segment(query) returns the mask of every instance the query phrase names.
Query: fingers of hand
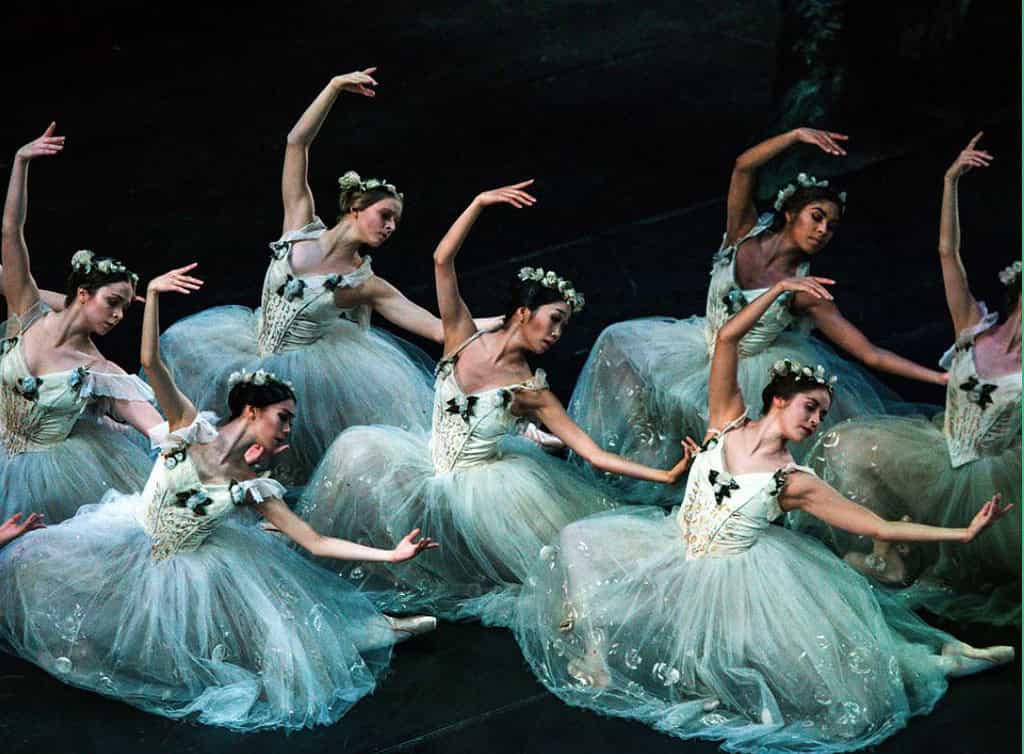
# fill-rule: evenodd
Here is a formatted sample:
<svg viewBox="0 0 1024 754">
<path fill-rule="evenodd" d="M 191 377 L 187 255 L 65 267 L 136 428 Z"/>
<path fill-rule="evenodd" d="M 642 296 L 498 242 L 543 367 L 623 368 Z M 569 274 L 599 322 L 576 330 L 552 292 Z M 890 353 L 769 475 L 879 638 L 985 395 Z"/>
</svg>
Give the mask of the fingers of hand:
<svg viewBox="0 0 1024 754">
<path fill-rule="evenodd" d="M 984 131 L 979 131 L 970 141 L 967 146 L 966 149 L 970 150 L 975 148 L 976 144 L 979 142 L 983 135 Z"/>
</svg>

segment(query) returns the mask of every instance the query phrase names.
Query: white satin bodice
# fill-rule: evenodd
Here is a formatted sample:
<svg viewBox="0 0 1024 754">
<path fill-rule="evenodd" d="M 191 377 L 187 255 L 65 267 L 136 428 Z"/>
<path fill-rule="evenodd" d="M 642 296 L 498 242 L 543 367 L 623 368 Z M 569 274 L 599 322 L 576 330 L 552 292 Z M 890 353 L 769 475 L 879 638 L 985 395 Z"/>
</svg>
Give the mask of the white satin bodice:
<svg viewBox="0 0 1024 754">
<path fill-rule="evenodd" d="M 767 213 L 760 216 L 754 227 L 744 236 L 732 244 L 725 245 L 727 239 L 723 237 L 723 245 L 713 258 L 710 281 L 707 298 L 705 336 L 709 354 L 713 354 L 717 335 L 722 326 L 744 306 L 766 292 L 767 288 L 741 289 L 736 281 L 736 255 L 741 244 L 747 240 L 761 234 L 771 226 L 774 215 Z M 792 296 L 788 291 L 776 299 L 757 323 L 740 341 L 739 352 L 741 357 L 759 353 L 771 345 L 782 332 L 797 324 L 802 330 L 808 330 L 807 323 L 793 314 L 790 308 Z M 809 270 L 809 263 L 805 262 L 798 267 L 797 276 L 805 276 Z"/>
<path fill-rule="evenodd" d="M 348 308 L 340 308 L 335 305 L 333 293 L 338 288 L 355 288 L 362 285 L 373 276 L 371 257 L 366 256 L 358 269 L 346 274 L 313 275 L 295 276 L 291 266 L 291 251 L 296 242 L 317 239 L 327 228 L 318 217 L 301 229 L 287 232 L 277 241 L 270 244 L 272 258 L 265 276 L 258 319 L 257 345 L 261 356 L 299 348 L 319 340 L 328 328 L 338 326 L 369 327 L 370 309 L 364 305 Z"/>
<path fill-rule="evenodd" d="M 949 372 L 943 430 L 946 438 L 951 465 L 956 468 L 984 456 L 997 454 L 1021 442 L 1021 371 L 993 378 L 979 377 L 975 360 L 974 342 L 977 337 L 996 323 L 997 315 L 988 313 L 984 304 L 980 304 L 982 319 L 977 325 L 964 330 L 939 362 Z"/>
<path fill-rule="evenodd" d="M 213 413 L 202 412 L 189 427 L 169 432 L 167 422 L 150 431 L 153 445 L 161 451 L 143 491 L 142 498 L 144 506 L 139 512 L 140 523 L 152 539 L 152 559 L 159 560 L 198 549 L 212 532 L 240 506 L 251 502 L 259 504 L 269 497 L 282 497 L 286 489 L 273 479 L 263 478 L 217 483 L 202 482 L 188 451 L 191 445 L 211 442 L 217 435 Z"/>
</svg>

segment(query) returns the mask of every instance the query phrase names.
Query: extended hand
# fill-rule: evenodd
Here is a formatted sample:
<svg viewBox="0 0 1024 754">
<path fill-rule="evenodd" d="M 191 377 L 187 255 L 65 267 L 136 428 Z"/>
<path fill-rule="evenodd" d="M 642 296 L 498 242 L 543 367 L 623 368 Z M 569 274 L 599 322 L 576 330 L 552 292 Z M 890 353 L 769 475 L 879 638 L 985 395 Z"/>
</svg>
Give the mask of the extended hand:
<svg viewBox="0 0 1024 754">
<path fill-rule="evenodd" d="M 531 185 L 535 181 L 531 179 L 519 183 L 483 192 L 475 198 L 476 203 L 482 207 L 503 203 L 510 204 L 518 209 L 530 206 L 536 203 L 536 198 L 522 189 Z"/>
<path fill-rule="evenodd" d="M 817 146 L 824 152 L 837 156 L 844 156 L 847 154 L 844 148 L 837 143 L 840 141 L 847 141 L 849 137 L 844 134 L 835 132 L 813 129 L 804 127 L 796 129 L 797 137 L 801 142 Z"/>
<path fill-rule="evenodd" d="M 691 437 L 687 436 L 681 443 L 683 450 L 683 456 L 677 464 L 667 472 L 668 477 L 667 484 L 675 484 L 689 468 L 693 460 L 700 451 L 700 446 Z"/>
<path fill-rule="evenodd" d="M 65 141 L 65 136 L 53 136 L 56 125 L 55 121 L 50 124 L 41 136 L 25 145 L 18 150 L 16 154 L 17 157 L 25 160 L 31 160 L 37 157 L 58 154 L 62 151 Z"/>
<path fill-rule="evenodd" d="M 148 284 L 147 291 L 156 293 L 175 292 L 189 294 L 194 290 L 198 290 L 203 284 L 202 280 L 186 274 L 197 267 L 198 263 L 192 263 L 183 267 L 174 269 L 151 280 Z"/>
<path fill-rule="evenodd" d="M 392 551 L 392 562 L 403 562 L 411 559 L 417 556 L 427 549 L 433 549 L 439 547 L 439 544 L 426 537 L 416 540 L 420 532 L 420 528 L 416 528 L 404 537 Z"/>
<path fill-rule="evenodd" d="M 968 527 L 965 542 L 970 542 L 983 532 L 986 528 L 998 520 L 1013 508 L 1013 504 L 1001 505 L 1001 494 L 997 493 L 983 505 Z"/>
<path fill-rule="evenodd" d="M 779 281 L 776 285 L 782 291 L 790 291 L 795 293 L 802 292 L 819 299 L 833 300 L 833 295 L 823 286 L 832 285 L 836 282 L 828 278 L 812 276 L 796 276 Z"/>
<path fill-rule="evenodd" d="M 968 172 L 975 167 L 988 167 L 992 159 L 994 159 L 993 155 L 986 151 L 976 149 L 977 144 L 984 133 L 979 131 L 961 152 L 947 171 L 947 177 L 955 179 Z"/>
<path fill-rule="evenodd" d="M 331 81 L 331 85 L 340 92 L 353 92 L 364 96 L 371 97 L 375 97 L 375 91 L 372 87 L 376 86 L 377 82 L 371 75 L 376 71 L 376 67 L 371 67 L 366 69 L 334 77 Z"/>
<path fill-rule="evenodd" d="M 29 531 L 45 528 L 43 521 L 43 514 L 32 513 L 23 521 L 19 521 L 22 517 L 23 513 L 17 513 L 12 516 L 0 526 L 0 547 Z"/>
</svg>

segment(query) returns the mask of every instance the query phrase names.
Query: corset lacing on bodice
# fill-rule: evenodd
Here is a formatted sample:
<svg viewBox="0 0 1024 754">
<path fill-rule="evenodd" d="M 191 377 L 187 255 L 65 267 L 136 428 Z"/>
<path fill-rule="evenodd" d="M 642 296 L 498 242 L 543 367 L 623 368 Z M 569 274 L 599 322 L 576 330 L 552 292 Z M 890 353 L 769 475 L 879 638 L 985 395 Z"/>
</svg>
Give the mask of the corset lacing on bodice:
<svg viewBox="0 0 1024 754">
<path fill-rule="evenodd" d="M 745 235 L 733 243 L 727 245 L 727 236 L 723 238 L 722 246 L 713 258 L 706 308 L 705 338 L 709 355 L 713 355 L 717 334 L 724 324 L 750 302 L 766 292 L 767 288 L 741 289 L 736 281 L 736 258 L 739 247 L 747 240 L 759 235 L 771 227 L 774 215 L 768 212 L 760 216 L 754 227 Z M 790 309 L 792 295 L 788 292 L 775 300 L 764 315 L 740 341 L 739 352 L 741 357 L 757 354 L 771 345 L 781 333 L 795 326 L 802 331 L 808 332 L 811 324 L 804 318 L 795 316 Z M 803 261 L 797 269 L 797 276 L 806 276 L 809 270 L 809 263 Z"/>
<path fill-rule="evenodd" d="M 504 437 L 525 425 L 529 420 L 515 415 L 510 411 L 515 392 L 522 390 L 544 390 L 548 387 L 544 370 L 538 370 L 530 380 L 511 385 L 492 388 L 468 395 L 463 392 L 455 376 L 455 365 L 461 352 L 485 332 L 478 331 L 451 354 L 438 361 L 436 372 L 432 435 L 430 442 L 432 461 L 436 472 L 441 473 L 482 463 L 500 457 L 499 444 Z"/>
<path fill-rule="evenodd" d="M 272 259 L 265 276 L 258 319 L 257 345 L 260 356 L 302 347 L 320 339 L 328 327 L 357 325 L 365 329 L 369 326 L 371 312 L 369 306 L 363 305 L 342 309 L 334 304 L 334 291 L 340 288 L 358 288 L 373 276 L 371 257 L 367 255 L 358 269 L 345 274 L 295 276 L 291 266 L 292 247 L 297 242 L 317 239 L 327 228 L 318 217 L 302 228 L 287 232 L 277 241 L 270 244 Z"/>
</svg>

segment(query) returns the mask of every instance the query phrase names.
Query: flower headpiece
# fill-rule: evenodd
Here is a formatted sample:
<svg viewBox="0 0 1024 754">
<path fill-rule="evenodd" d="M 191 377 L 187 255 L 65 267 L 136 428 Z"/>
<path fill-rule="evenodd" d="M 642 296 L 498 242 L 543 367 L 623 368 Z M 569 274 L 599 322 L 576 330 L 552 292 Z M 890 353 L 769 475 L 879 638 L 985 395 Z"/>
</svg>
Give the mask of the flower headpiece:
<svg viewBox="0 0 1024 754">
<path fill-rule="evenodd" d="M 826 188 L 830 185 L 828 180 L 819 180 L 814 177 L 801 172 L 796 177 L 795 181 L 788 184 L 778 191 L 776 199 L 773 206 L 776 211 L 781 211 L 783 206 L 788 199 L 795 194 L 798 188 Z M 845 208 L 847 193 L 843 191 L 837 194 L 844 210 Z"/>
<path fill-rule="evenodd" d="M 244 370 L 234 372 L 229 376 L 228 383 L 229 391 L 240 384 L 251 384 L 257 386 L 273 385 L 274 384 L 283 386 L 294 392 L 294 385 L 289 381 L 278 378 L 274 373 L 259 369 L 251 373 L 243 369 Z"/>
<path fill-rule="evenodd" d="M 122 261 L 108 257 L 98 258 L 92 250 L 78 250 L 72 257 L 71 264 L 73 271 L 81 271 L 88 275 L 94 268 L 105 275 L 127 274 L 133 286 L 137 286 L 138 280 L 138 275 L 129 271 Z"/>
<path fill-rule="evenodd" d="M 1020 282 L 1022 271 L 1022 262 L 1018 260 L 1002 270 L 999 274 L 999 280 L 1003 285 L 1008 287 L 1014 284 L 1015 281 Z"/>
<path fill-rule="evenodd" d="M 832 394 L 838 378 L 834 375 L 828 376 L 823 365 L 817 365 L 813 367 L 803 365 L 789 359 L 784 359 L 775 362 L 769 369 L 769 379 L 792 377 L 796 381 L 806 380 L 814 382 L 824 387 Z"/>
<path fill-rule="evenodd" d="M 390 183 L 383 179 L 371 178 L 363 181 L 357 172 L 349 170 L 338 179 L 339 189 L 343 192 L 355 190 L 362 192 L 366 192 L 377 189 L 381 189 L 391 194 L 400 200 L 404 200 L 404 195 L 398 191 L 395 185 Z"/>
<path fill-rule="evenodd" d="M 522 281 L 534 281 L 547 288 L 558 291 L 574 313 L 581 311 L 586 303 L 583 294 L 577 292 L 570 281 L 559 276 L 555 272 L 550 270 L 546 271 L 542 268 L 522 267 L 518 273 L 518 279 Z"/>
</svg>

